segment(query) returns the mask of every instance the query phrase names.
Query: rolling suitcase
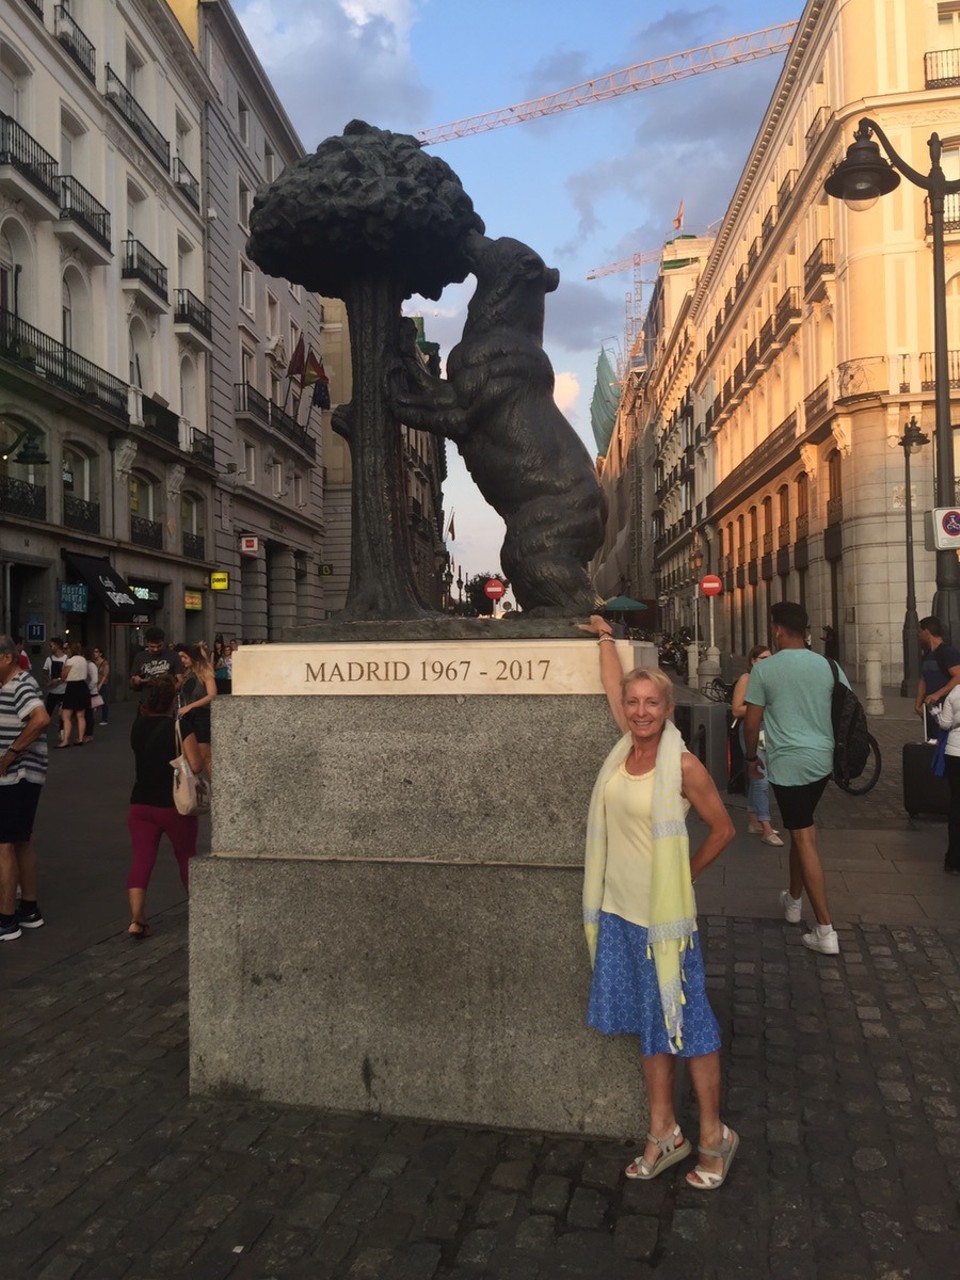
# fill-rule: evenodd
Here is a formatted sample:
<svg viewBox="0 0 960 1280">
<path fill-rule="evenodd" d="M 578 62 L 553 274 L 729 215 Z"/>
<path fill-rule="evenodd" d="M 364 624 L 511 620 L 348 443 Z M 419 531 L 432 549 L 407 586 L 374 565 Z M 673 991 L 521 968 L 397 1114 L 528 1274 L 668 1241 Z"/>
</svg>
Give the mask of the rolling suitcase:
<svg viewBox="0 0 960 1280">
<path fill-rule="evenodd" d="M 949 792 L 946 778 L 936 776 L 930 771 L 936 744 L 926 740 L 922 742 L 904 744 L 902 760 L 904 808 L 911 818 L 920 814 L 946 816 L 949 809 Z M 925 738 L 937 735 L 936 722 L 928 722 L 924 713 Z"/>
</svg>

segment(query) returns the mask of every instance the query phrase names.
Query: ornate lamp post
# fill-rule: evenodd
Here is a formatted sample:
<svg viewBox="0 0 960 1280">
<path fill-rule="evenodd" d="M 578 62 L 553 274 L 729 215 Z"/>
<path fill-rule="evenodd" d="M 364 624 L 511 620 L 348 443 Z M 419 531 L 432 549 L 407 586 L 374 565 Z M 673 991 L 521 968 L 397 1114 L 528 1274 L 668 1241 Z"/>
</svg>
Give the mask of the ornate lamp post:
<svg viewBox="0 0 960 1280">
<path fill-rule="evenodd" d="M 894 149 L 880 126 L 872 119 L 862 118 L 844 161 L 836 165 L 824 185 L 827 195 L 844 200 L 854 212 L 870 208 L 879 197 L 892 192 L 900 183 L 900 174 L 928 193 L 931 217 L 933 260 L 936 500 L 938 508 L 955 506 L 955 491 L 947 335 L 944 242 L 944 196 L 960 192 L 960 179 L 948 180 L 941 166 L 942 143 L 937 133 L 931 135 L 928 144 L 932 168 L 926 178 L 906 163 Z M 954 642 L 960 639 L 960 563 L 954 550 L 936 552 L 936 591 L 932 610 L 943 623 Z M 882 156 L 872 135 L 877 135 L 890 162 Z"/>
<path fill-rule="evenodd" d="M 916 605 L 914 570 L 912 498 L 910 460 L 912 451 L 929 443 L 929 437 L 921 431 L 915 417 L 911 418 L 898 442 L 904 451 L 905 478 L 906 560 L 906 609 L 903 627 L 903 678 L 900 691 L 902 697 L 910 696 L 917 686 L 920 673 L 919 648 L 919 622 Z"/>
</svg>

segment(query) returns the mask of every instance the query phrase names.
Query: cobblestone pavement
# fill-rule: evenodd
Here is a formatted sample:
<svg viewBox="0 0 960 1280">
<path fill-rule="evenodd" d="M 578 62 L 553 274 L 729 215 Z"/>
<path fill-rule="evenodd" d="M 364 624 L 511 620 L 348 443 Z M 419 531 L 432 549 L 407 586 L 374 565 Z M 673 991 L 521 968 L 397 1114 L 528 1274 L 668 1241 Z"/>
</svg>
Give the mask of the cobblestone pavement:
<svg viewBox="0 0 960 1280">
<path fill-rule="evenodd" d="M 711 994 L 724 1032 L 725 1118 L 744 1139 L 728 1182 L 718 1194 L 700 1194 L 684 1186 L 684 1164 L 649 1184 L 628 1183 L 621 1173 L 637 1144 L 511 1134 L 319 1112 L 224 1096 L 188 1097 L 185 909 L 170 878 L 153 893 L 155 937 L 134 945 L 123 936 L 124 798 L 129 775 L 125 726 L 113 725 L 92 750 L 58 757 L 41 814 L 46 928 L 0 948 L 0 1135 L 0 1273 L 21 1280 L 465 1280 L 595 1280 L 810 1280 L 930 1280 L 960 1273 L 960 884 L 937 873 L 943 825 L 910 823 L 899 803 L 899 745 L 917 737 L 916 720 L 892 714 L 871 723 L 884 751 L 884 774 L 876 791 L 859 800 L 829 788 L 821 809 L 829 871 L 860 911 L 842 916 L 840 956 L 814 957 L 801 946 L 798 930 L 766 912 L 776 893 L 783 855 L 740 836 L 714 889 L 703 891 L 701 923 Z M 684 1081 L 679 1115 L 695 1138 L 695 1112 Z M 55 844 L 65 811 L 74 821 L 68 846 Z M 884 889 L 867 901 L 865 885 Z"/>
</svg>

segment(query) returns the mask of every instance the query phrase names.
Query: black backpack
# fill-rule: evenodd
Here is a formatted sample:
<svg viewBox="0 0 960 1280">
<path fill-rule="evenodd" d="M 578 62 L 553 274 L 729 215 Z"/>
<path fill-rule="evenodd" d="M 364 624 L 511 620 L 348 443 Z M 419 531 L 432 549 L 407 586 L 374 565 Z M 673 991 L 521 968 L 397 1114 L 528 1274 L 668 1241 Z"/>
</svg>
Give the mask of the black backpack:
<svg viewBox="0 0 960 1280">
<path fill-rule="evenodd" d="M 856 694 L 840 682 L 837 664 L 833 659 L 827 659 L 830 665 L 834 682 L 831 707 L 831 717 L 835 742 L 833 776 L 835 781 L 842 784 L 859 777 L 866 766 L 870 751 L 868 726 L 865 712 Z"/>
</svg>

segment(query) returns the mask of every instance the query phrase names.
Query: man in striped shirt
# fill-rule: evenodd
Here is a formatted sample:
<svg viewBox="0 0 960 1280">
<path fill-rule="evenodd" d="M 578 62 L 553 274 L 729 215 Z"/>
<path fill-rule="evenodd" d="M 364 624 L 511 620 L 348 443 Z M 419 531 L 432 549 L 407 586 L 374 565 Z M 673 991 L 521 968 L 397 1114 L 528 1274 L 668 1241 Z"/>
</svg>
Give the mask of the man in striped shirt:
<svg viewBox="0 0 960 1280">
<path fill-rule="evenodd" d="M 47 747 L 45 732 L 50 722 L 39 687 L 31 675 L 20 669 L 16 644 L 10 636 L 0 635 L 0 943 L 21 937 L 21 928 L 39 928 L 44 922 L 37 900 L 37 863 L 32 841 L 34 819 L 47 768 Z M 22 892 L 19 907 L 15 899 L 18 883 Z"/>
</svg>

